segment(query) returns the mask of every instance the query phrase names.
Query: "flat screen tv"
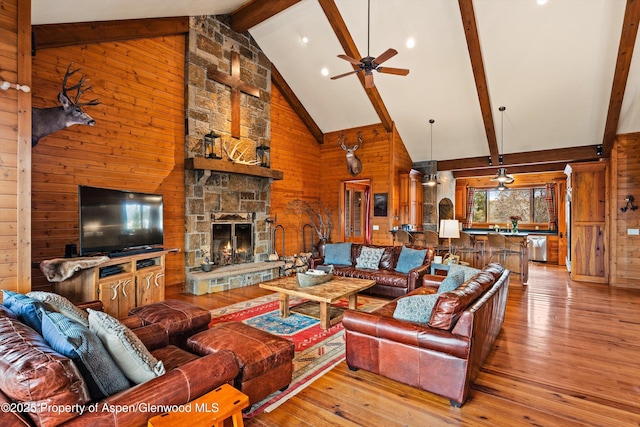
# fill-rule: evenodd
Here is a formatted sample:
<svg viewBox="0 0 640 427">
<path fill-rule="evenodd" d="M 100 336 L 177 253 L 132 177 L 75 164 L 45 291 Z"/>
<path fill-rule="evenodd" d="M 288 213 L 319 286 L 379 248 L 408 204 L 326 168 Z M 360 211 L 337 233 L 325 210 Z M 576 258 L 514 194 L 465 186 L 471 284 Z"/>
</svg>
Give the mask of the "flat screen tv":
<svg viewBox="0 0 640 427">
<path fill-rule="evenodd" d="M 80 255 L 84 256 L 99 253 L 105 253 L 109 255 L 139 249 L 156 249 L 163 246 L 163 196 L 159 194 L 150 194 L 85 186 L 79 186 L 80 248 Z"/>
</svg>

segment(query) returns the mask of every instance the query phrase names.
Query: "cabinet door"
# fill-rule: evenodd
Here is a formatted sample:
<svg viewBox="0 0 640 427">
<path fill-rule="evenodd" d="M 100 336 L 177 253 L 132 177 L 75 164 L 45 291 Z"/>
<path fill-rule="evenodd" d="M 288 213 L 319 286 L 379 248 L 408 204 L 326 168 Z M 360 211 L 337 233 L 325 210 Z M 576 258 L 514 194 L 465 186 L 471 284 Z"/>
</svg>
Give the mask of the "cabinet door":
<svg viewBox="0 0 640 427">
<path fill-rule="evenodd" d="M 137 283 L 137 306 L 141 306 L 164 300 L 164 273 L 162 268 L 146 268 L 138 273 L 136 277 Z"/>
<path fill-rule="evenodd" d="M 103 303 L 105 312 L 116 318 L 121 318 L 127 316 L 130 309 L 135 307 L 135 283 L 131 277 L 122 277 L 124 278 L 115 279 L 103 282 L 99 284 L 99 297 Z"/>
</svg>

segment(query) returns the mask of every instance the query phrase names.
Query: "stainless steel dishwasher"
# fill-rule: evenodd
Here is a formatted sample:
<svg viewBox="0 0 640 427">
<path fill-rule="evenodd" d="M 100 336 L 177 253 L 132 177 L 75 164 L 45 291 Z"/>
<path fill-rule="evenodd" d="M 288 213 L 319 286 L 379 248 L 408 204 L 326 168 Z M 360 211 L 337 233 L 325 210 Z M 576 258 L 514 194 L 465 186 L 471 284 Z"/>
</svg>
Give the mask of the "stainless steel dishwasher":
<svg viewBox="0 0 640 427">
<path fill-rule="evenodd" d="M 528 253 L 530 261 L 547 261 L 547 236 L 541 235 L 529 235 L 527 238 Z"/>
</svg>

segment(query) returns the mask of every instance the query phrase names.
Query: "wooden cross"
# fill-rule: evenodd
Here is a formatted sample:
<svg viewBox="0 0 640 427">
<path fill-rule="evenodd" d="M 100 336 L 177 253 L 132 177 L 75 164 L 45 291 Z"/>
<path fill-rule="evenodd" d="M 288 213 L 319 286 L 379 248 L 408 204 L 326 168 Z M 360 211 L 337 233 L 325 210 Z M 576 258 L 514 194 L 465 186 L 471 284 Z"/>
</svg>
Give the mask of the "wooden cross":
<svg viewBox="0 0 640 427">
<path fill-rule="evenodd" d="M 238 52 L 231 52 L 231 75 L 219 71 L 210 67 L 207 72 L 207 77 L 215 81 L 230 87 L 231 91 L 231 136 L 235 138 L 240 138 L 240 92 L 256 97 L 260 97 L 260 89 L 247 83 L 243 82 L 240 78 L 240 58 Z"/>
</svg>

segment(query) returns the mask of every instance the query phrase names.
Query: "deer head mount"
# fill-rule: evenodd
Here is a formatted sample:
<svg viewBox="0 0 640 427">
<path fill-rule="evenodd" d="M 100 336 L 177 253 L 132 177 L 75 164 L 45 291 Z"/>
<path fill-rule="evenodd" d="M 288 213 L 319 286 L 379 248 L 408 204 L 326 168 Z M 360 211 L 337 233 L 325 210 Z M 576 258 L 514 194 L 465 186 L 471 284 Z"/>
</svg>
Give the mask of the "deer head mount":
<svg viewBox="0 0 640 427">
<path fill-rule="evenodd" d="M 62 106 L 46 108 L 32 108 L 32 147 L 36 145 L 41 138 L 48 135 L 76 124 L 82 124 L 91 126 L 95 125 L 96 121 L 83 111 L 81 107 L 89 105 L 99 105 L 98 99 L 94 99 L 88 102 L 83 103 L 79 102 L 80 98 L 85 91 L 91 90 L 91 87 L 85 87 L 86 79 L 83 74 L 77 84 L 67 87 L 67 83 L 68 79 L 81 69 L 79 68 L 71 71 L 72 64 L 69 64 L 62 85 L 62 90 L 57 97 Z M 77 95 L 72 99 L 67 92 L 75 90 Z"/>
<path fill-rule="evenodd" d="M 355 154 L 355 152 L 359 147 L 362 142 L 361 132 L 357 133 L 358 144 L 349 147 L 345 145 L 345 139 L 342 132 L 338 138 L 338 143 L 342 149 L 346 151 L 347 170 L 351 175 L 356 176 L 361 173 L 362 169 L 362 165 L 361 161 Z"/>
</svg>

